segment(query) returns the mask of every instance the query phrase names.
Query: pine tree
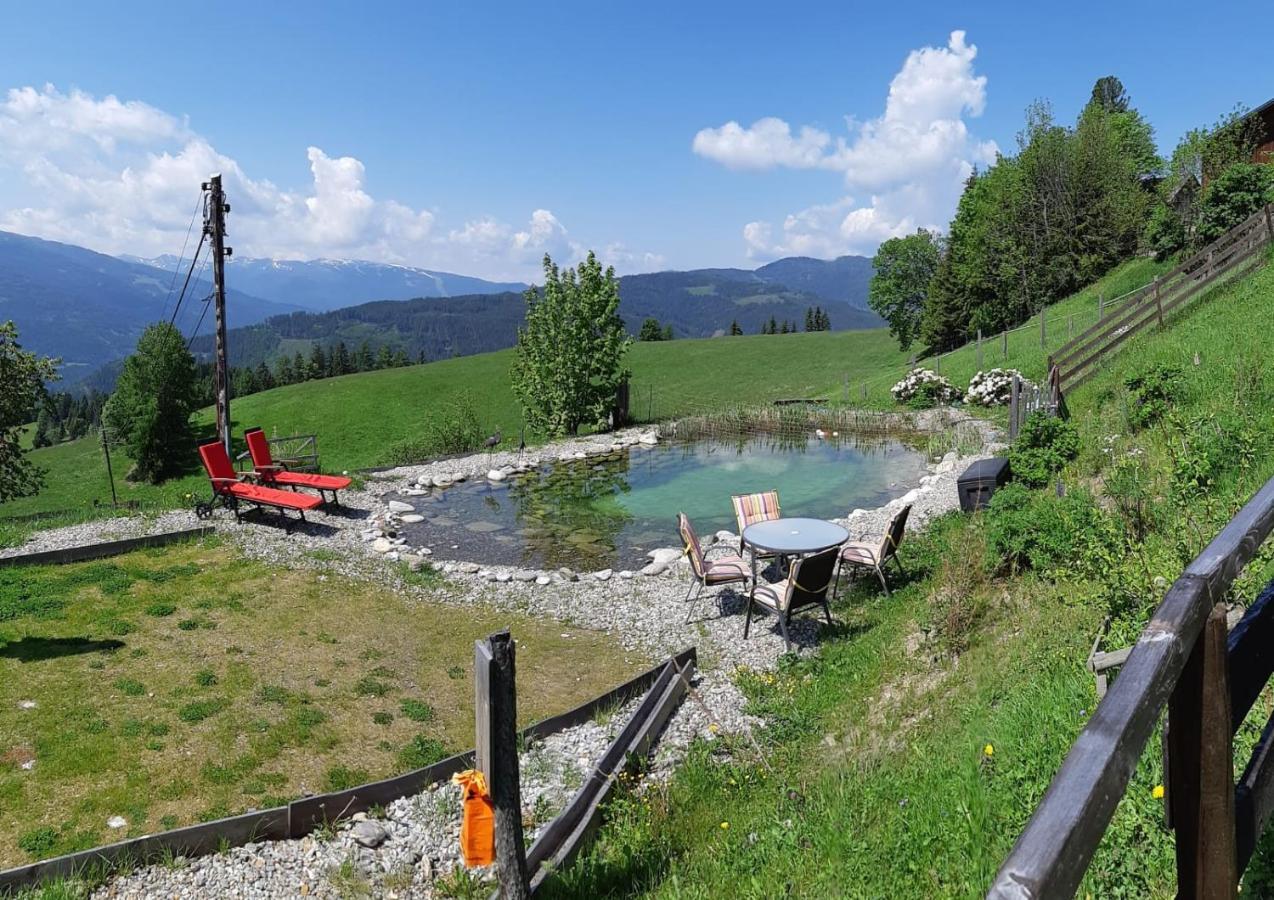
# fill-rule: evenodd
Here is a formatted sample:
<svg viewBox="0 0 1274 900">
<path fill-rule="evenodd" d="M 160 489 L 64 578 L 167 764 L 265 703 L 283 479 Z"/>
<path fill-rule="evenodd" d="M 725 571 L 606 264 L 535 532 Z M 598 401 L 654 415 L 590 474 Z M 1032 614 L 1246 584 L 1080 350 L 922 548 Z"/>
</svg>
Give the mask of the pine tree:
<svg viewBox="0 0 1274 900">
<path fill-rule="evenodd" d="M 259 391 L 269 390 L 275 386 L 275 381 L 272 373 L 264 361 L 261 361 L 256 368 L 255 373 L 255 380 Z"/>
<path fill-rule="evenodd" d="M 787 320 L 784 320 L 781 325 L 779 334 L 789 334 L 789 325 Z"/>
<path fill-rule="evenodd" d="M 778 333 L 778 324 L 774 316 L 771 316 L 768 323 L 768 331 L 762 331 L 765 333 L 773 335 Z"/>
<path fill-rule="evenodd" d="M 737 320 L 732 320 L 729 333 L 732 336 L 738 336 L 744 334 Z"/>
<path fill-rule="evenodd" d="M 417 358 L 417 364 L 424 365 L 427 361 L 425 352 L 423 349 L 419 351 Z"/>
<path fill-rule="evenodd" d="M 295 354 L 293 360 L 293 369 L 295 382 L 303 382 L 315 377 L 311 371 L 308 362 L 299 350 Z"/>
<path fill-rule="evenodd" d="M 393 357 L 390 348 L 386 345 L 382 345 L 378 351 L 375 364 L 375 369 L 386 369 L 393 366 Z"/>
<path fill-rule="evenodd" d="M 316 342 L 312 344 L 309 368 L 311 372 L 311 377 L 317 379 L 325 378 L 329 374 L 327 358 L 322 346 Z"/>
<path fill-rule="evenodd" d="M 355 357 L 355 371 L 362 372 L 372 370 L 375 366 L 373 355 L 368 342 L 363 340 Z"/>
<path fill-rule="evenodd" d="M 409 359 L 405 350 L 400 348 L 395 352 L 392 363 L 393 367 L 405 367 L 409 365 Z"/>
<path fill-rule="evenodd" d="M 292 365 L 291 359 L 285 355 L 280 357 L 276 362 L 275 367 L 275 378 L 277 384 L 286 385 L 293 383 L 295 379 L 295 375 Z"/>
<path fill-rule="evenodd" d="M 50 446 L 53 442 L 50 435 L 51 423 L 51 418 L 47 404 L 42 404 L 37 417 L 32 443 L 33 448 L 41 448 Z"/>
<path fill-rule="evenodd" d="M 337 343 L 332 355 L 332 375 L 344 375 L 349 374 L 353 371 L 353 367 L 349 352 L 343 341 Z"/>
<path fill-rule="evenodd" d="M 804 324 L 806 332 L 811 332 L 818 329 L 817 322 L 814 315 L 814 311 L 812 307 L 807 307 L 805 314 L 805 320 Z"/>
</svg>

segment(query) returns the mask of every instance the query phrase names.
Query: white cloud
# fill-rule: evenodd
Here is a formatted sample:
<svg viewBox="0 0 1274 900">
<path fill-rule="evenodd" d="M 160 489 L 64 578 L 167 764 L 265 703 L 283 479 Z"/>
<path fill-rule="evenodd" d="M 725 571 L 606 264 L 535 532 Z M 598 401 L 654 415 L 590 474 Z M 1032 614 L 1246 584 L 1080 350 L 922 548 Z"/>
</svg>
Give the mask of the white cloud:
<svg viewBox="0 0 1274 900">
<path fill-rule="evenodd" d="M 0 228 L 78 244 L 105 252 L 146 256 L 177 252 L 185 236 L 199 183 L 220 170 L 233 211 L 227 225 L 237 255 L 282 258 L 358 258 L 447 269 L 501 279 L 536 278 L 545 251 L 563 263 L 574 262 L 585 251 L 550 210 L 536 209 L 521 230 L 487 216 L 442 233 L 435 227 L 435 212 L 372 196 L 367 192 L 365 164 L 353 156 L 332 156 L 316 146 L 307 147 L 308 181 L 302 188 L 284 189 L 267 180 L 249 177 L 236 160 L 220 153 L 185 121 L 145 103 L 108 96 L 99 99 L 77 90 L 65 93 L 50 85 L 11 89 L 0 100 Z"/>
<path fill-rule="evenodd" d="M 756 220 L 744 226 L 743 235 L 749 256 L 762 259 L 791 254 L 831 256 L 849 253 L 870 254 L 882 240 L 922 227 L 943 228 L 974 165 L 992 163 L 998 150 L 993 142 L 980 142 L 971 135 L 964 118 L 979 116 L 985 107 L 986 78 L 973 72 L 977 48 L 966 42 L 964 31 L 954 31 L 945 47 L 926 47 L 911 52 L 891 82 L 883 115 L 860 124 L 850 123 L 849 135 L 836 137 L 806 125 L 796 132 L 782 119 L 767 117 L 746 128 L 733 121 L 719 128 L 701 130 L 693 141 L 694 152 L 735 169 L 793 168 L 839 171 L 846 189 L 864 194 L 868 200 L 857 203 L 852 195 L 787 215 L 778 238 L 771 223 Z"/>
</svg>

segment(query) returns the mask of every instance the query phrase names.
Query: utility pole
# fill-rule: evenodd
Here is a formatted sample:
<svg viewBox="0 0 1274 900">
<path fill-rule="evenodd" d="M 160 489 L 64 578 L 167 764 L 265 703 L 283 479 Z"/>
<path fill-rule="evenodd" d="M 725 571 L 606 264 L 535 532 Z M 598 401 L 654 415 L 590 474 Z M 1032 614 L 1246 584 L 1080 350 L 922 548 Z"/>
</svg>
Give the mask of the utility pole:
<svg viewBox="0 0 1274 900">
<path fill-rule="evenodd" d="M 225 215 L 231 208 L 225 201 L 220 173 L 210 175 L 210 180 L 202 186 L 209 193 L 205 207 L 204 230 L 211 239 L 215 313 L 215 364 L 214 387 L 216 402 L 216 429 L 228 455 L 233 459 L 231 447 L 230 396 L 229 368 L 227 358 L 224 260 L 233 250 L 224 246 L 225 228 Z"/>
</svg>

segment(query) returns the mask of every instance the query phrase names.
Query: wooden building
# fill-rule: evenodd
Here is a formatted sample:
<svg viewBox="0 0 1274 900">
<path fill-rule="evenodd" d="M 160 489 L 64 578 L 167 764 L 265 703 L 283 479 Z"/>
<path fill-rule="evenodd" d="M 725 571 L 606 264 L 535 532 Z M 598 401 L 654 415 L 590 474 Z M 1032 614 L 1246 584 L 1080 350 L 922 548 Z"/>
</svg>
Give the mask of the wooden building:
<svg viewBox="0 0 1274 900">
<path fill-rule="evenodd" d="M 1258 124 L 1258 143 L 1251 160 L 1255 163 L 1274 163 L 1274 99 L 1271 100 L 1249 113 L 1247 118 L 1256 120 Z"/>
</svg>

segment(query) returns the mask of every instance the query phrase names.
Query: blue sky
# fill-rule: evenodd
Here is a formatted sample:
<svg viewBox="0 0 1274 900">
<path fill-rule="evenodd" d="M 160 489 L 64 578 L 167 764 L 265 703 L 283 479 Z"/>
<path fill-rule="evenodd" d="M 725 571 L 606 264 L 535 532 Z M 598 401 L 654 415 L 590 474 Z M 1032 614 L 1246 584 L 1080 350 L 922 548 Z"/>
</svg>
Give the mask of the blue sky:
<svg viewBox="0 0 1274 900">
<path fill-rule="evenodd" d="M 567 259 L 593 247 L 623 270 L 757 264 L 786 253 L 870 253 L 882 236 L 948 221 L 964 170 L 1013 145 L 1025 105 L 1038 97 L 1052 100 L 1059 120 L 1072 121 L 1097 76 L 1118 74 L 1168 151 L 1183 132 L 1242 102 L 1254 106 L 1274 96 L 1267 46 L 1274 24 L 1272 5 L 1028 4 L 669 3 L 435 4 L 45 4 L 9 6 L 0 63 L 0 227 L 140 256 L 178 251 L 203 169 L 224 167 L 232 202 L 231 239 L 243 255 L 366 257 L 498 277 L 531 277 L 544 250 Z"/>
</svg>

